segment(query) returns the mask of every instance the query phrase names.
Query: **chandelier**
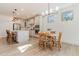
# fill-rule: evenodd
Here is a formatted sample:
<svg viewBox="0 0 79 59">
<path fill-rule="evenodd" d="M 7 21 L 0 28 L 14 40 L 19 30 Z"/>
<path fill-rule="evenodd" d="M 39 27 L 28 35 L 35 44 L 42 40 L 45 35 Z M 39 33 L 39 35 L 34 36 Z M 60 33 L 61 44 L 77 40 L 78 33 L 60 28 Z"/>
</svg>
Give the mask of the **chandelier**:
<svg viewBox="0 0 79 59">
<path fill-rule="evenodd" d="M 18 10 L 19 9 L 13 9 L 12 14 L 13 12 L 13 21 L 20 19 L 23 19 L 17 15 L 19 15 Z"/>
<path fill-rule="evenodd" d="M 16 20 L 17 10 L 18 9 L 15 9 L 12 11 L 13 15 L 13 21 Z"/>
<path fill-rule="evenodd" d="M 50 3 L 48 3 L 48 9 L 42 12 L 41 15 L 43 16 L 52 14 L 56 14 L 58 12 L 59 8 L 57 5 L 56 8 L 52 9 L 54 8 L 50 8 Z"/>
</svg>

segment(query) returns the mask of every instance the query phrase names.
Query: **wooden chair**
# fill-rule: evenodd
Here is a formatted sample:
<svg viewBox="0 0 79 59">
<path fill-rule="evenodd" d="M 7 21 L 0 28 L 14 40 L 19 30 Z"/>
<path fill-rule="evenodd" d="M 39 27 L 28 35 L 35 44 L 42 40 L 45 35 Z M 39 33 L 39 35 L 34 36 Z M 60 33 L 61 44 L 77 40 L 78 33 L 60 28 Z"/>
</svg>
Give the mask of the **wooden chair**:
<svg viewBox="0 0 79 59">
<path fill-rule="evenodd" d="M 40 34 L 39 32 L 39 39 L 38 37 L 39 41 L 39 47 L 44 48 L 46 48 L 46 37 L 45 33 L 41 32 Z"/>
<path fill-rule="evenodd" d="M 60 31 L 58 34 L 57 46 L 60 50 L 61 47 L 61 43 L 62 33 Z"/>
<path fill-rule="evenodd" d="M 12 39 L 14 43 L 18 43 L 17 38 L 17 33 L 16 32 L 12 32 Z"/>
<path fill-rule="evenodd" d="M 51 50 L 53 49 L 54 45 L 53 37 L 53 33 L 49 33 L 48 36 L 48 45 Z"/>
<path fill-rule="evenodd" d="M 43 40 L 44 44 L 44 48 L 47 48 L 47 33 L 45 31 L 43 35 L 44 39 Z"/>
<path fill-rule="evenodd" d="M 39 37 L 38 36 L 39 42 L 39 47 L 43 48 L 43 44 L 44 45 L 42 40 L 43 34 L 44 33 L 38 33 Z"/>
<path fill-rule="evenodd" d="M 12 32 L 11 34 L 9 30 L 6 30 L 7 36 L 7 42 L 8 44 L 12 44 L 13 43 L 12 38 Z"/>
</svg>

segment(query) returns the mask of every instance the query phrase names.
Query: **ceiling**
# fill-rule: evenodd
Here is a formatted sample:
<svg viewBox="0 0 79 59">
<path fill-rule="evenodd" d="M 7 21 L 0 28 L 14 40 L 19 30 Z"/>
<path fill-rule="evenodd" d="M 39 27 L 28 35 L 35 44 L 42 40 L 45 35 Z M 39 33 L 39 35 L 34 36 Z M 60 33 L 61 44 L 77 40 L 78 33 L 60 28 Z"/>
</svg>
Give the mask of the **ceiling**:
<svg viewBox="0 0 79 59">
<path fill-rule="evenodd" d="M 12 16 L 12 13 L 13 9 L 17 9 L 18 14 L 19 12 L 18 16 L 27 18 L 33 16 L 37 14 L 39 14 L 43 11 L 47 10 L 48 8 L 48 3 L 0 3 L 0 14 Z M 60 9 L 61 8 L 67 7 L 74 4 L 72 3 L 50 3 L 50 8 L 56 9 L 55 8 L 57 5 Z"/>
</svg>

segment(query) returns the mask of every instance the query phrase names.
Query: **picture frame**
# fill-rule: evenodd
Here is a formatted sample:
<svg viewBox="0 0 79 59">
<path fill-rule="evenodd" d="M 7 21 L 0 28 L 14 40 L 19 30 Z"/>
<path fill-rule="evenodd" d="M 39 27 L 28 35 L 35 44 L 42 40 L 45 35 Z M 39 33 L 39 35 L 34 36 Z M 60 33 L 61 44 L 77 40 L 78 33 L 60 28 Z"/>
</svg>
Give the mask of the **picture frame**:
<svg viewBox="0 0 79 59">
<path fill-rule="evenodd" d="M 61 20 L 66 21 L 72 21 L 73 19 L 73 11 L 65 11 L 64 13 L 63 11 L 62 17 L 63 19 Z"/>
</svg>

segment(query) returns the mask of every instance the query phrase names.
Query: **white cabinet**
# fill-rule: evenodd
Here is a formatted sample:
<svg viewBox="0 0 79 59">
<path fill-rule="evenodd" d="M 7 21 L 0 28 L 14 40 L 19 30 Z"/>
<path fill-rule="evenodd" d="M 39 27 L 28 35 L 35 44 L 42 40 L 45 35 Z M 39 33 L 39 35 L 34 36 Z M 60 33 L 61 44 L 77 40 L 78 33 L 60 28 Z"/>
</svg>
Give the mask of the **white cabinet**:
<svg viewBox="0 0 79 59">
<path fill-rule="evenodd" d="M 20 43 L 28 42 L 29 38 L 29 31 L 19 30 L 21 31 L 17 31 L 17 41 Z"/>
</svg>

